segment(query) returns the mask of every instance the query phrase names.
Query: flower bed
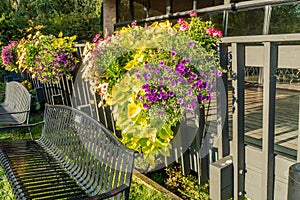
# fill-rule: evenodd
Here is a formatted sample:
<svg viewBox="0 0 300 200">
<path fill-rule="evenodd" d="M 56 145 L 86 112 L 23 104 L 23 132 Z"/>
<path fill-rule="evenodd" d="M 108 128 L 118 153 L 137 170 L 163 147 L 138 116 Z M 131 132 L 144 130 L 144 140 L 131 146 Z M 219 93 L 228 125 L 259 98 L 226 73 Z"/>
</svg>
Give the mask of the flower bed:
<svg viewBox="0 0 300 200">
<path fill-rule="evenodd" d="M 101 95 L 104 100 L 105 106 L 112 106 L 117 129 L 121 131 L 121 141 L 127 146 L 141 153 L 150 165 L 155 166 L 157 155 L 170 156 L 170 142 L 174 137 L 176 133 L 175 129 L 182 120 L 185 113 L 193 114 L 198 107 L 211 100 L 215 82 L 222 75 L 216 55 L 216 45 L 222 35 L 220 31 L 213 28 L 213 24 L 209 21 L 205 22 L 198 18 L 195 13 L 191 13 L 191 17 L 186 21 L 180 18 L 174 26 L 170 21 L 156 22 L 150 25 L 138 26 L 135 21 L 129 26 L 115 32 L 112 36 L 100 40 L 97 34 L 92 44 L 88 43 L 85 50 L 83 78 L 91 83 L 91 90 Z"/>
</svg>

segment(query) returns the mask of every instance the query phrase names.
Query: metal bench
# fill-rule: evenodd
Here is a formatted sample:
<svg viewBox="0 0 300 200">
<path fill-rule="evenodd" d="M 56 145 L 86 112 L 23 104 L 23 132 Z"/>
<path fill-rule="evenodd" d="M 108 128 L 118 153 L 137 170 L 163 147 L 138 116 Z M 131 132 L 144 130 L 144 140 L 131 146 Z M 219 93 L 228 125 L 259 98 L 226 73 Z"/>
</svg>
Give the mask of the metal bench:
<svg viewBox="0 0 300 200">
<path fill-rule="evenodd" d="M 10 81 L 12 82 L 7 82 L 6 85 L 5 93 L 0 95 L 2 95 L 3 96 L 4 102 L 0 104 L 0 126 L 3 125 L 11 125 L 28 124 L 29 120 L 30 109 L 31 103 L 31 95 L 28 91 L 23 85 L 18 82 L 14 81 Z M 32 135 L 30 129 L 29 130 L 30 134 L 30 135 L 32 139 Z"/>
<path fill-rule="evenodd" d="M 134 152 L 123 145 L 101 124 L 81 111 L 70 107 L 60 105 L 54 106 L 46 105 L 44 116 L 43 130 L 40 139 L 36 140 L 0 142 L 0 163 L 5 172 L 17 199 L 104 199 L 108 198 L 115 199 L 128 199 L 133 168 Z"/>
</svg>

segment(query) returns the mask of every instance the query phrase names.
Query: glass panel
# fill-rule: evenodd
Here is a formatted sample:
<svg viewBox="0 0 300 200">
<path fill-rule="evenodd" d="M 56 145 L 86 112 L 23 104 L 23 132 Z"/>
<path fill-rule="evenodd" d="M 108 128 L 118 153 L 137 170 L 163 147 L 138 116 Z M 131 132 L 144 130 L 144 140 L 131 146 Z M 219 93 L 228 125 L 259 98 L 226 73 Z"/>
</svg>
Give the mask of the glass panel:
<svg viewBox="0 0 300 200">
<path fill-rule="evenodd" d="M 220 5 L 224 4 L 224 1 L 222 0 L 208 0 L 204 1 L 197 1 L 197 9 L 208 7 Z"/>
<path fill-rule="evenodd" d="M 215 26 L 216 29 L 224 31 L 223 30 L 223 13 L 211 13 L 213 14 L 200 15 L 201 18 L 205 21 L 212 21 L 212 22 Z"/>
<path fill-rule="evenodd" d="M 299 3 L 295 4 L 284 5 L 272 7 L 272 11 L 270 23 L 269 28 L 269 33 L 272 34 L 296 33 L 300 33 L 300 5 Z"/>
<path fill-rule="evenodd" d="M 121 22 L 130 21 L 130 13 L 129 4 L 129 0 L 119 0 L 119 13 L 118 22 Z"/>
<path fill-rule="evenodd" d="M 228 30 L 228 36 L 237 36 L 254 35 L 258 35 L 262 34 L 263 30 L 264 18 L 264 10 L 262 7 L 261 9 L 249 10 L 244 11 L 232 12 L 229 13 L 228 22 L 228 27 L 227 32 Z"/>
<path fill-rule="evenodd" d="M 166 12 L 166 1 L 164 0 L 158 0 L 152 1 L 148 0 L 150 7 L 150 11 L 149 13 L 150 17 L 164 15 Z"/>
<path fill-rule="evenodd" d="M 135 20 L 139 19 L 143 19 L 147 17 L 146 10 L 147 12 L 147 7 L 145 6 L 147 6 L 146 2 L 148 1 L 142 1 L 143 4 L 139 3 L 135 1 L 133 2 L 134 18 Z"/>
<path fill-rule="evenodd" d="M 173 0 L 172 3 L 173 8 L 172 12 L 174 13 L 176 12 L 180 12 L 190 10 L 194 9 L 193 8 L 193 0 L 184 0 L 186 1 L 178 0 Z"/>
<path fill-rule="evenodd" d="M 251 68 L 246 67 L 245 70 L 245 91 L 244 89 L 245 95 L 245 117 L 244 121 L 245 127 L 244 126 L 245 134 L 245 142 L 252 145 L 257 146 L 257 147 L 262 145 L 262 140 L 263 134 L 262 136 L 263 120 L 263 88 L 261 84 L 255 84 L 252 82 L 254 79 L 255 83 L 260 75 L 261 76 L 260 70 L 256 68 Z"/>
<path fill-rule="evenodd" d="M 279 81 L 277 80 L 276 88 L 277 88 L 276 92 L 275 113 L 275 144 L 274 148 L 276 153 L 286 156 L 293 159 L 296 159 L 297 152 L 298 138 L 298 129 L 299 113 L 300 87 L 295 85 L 291 85 L 290 82 L 285 82 L 288 80 L 282 80 L 291 78 L 287 76 Z M 288 69 L 277 69 L 285 71 Z M 294 70 L 290 69 L 288 71 L 292 72 Z M 298 84 L 298 82 L 295 83 Z"/>
</svg>

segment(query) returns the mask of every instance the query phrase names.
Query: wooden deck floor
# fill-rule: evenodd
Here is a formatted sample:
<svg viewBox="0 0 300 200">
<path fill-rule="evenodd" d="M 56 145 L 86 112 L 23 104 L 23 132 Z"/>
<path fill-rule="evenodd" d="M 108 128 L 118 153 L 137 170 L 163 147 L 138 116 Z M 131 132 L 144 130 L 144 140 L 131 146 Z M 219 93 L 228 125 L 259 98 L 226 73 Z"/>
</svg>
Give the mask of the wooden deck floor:
<svg viewBox="0 0 300 200">
<path fill-rule="evenodd" d="M 291 158 L 296 158 L 298 141 L 298 132 L 299 110 L 299 105 L 300 91 L 292 90 L 294 91 L 289 90 L 277 89 L 276 92 L 275 119 L 275 151 L 280 154 L 282 154 Z M 256 146 L 261 147 L 262 139 L 263 100 L 263 89 L 259 87 L 247 87 L 245 90 L 245 141 L 249 144 Z M 216 104 L 212 102 L 209 113 L 210 113 L 208 120 L 210 122 L 211 126 L 215 126 L 216 114 Z M 230 136 L 232 133 L 231 127 L 232 119 L 232 101 L 231 92 L 229 92 L 228 108 L 229 112 L 229 130 Z M 212 127 L 211 130 L 215 130 L 217 129 Z"/>
</svg>

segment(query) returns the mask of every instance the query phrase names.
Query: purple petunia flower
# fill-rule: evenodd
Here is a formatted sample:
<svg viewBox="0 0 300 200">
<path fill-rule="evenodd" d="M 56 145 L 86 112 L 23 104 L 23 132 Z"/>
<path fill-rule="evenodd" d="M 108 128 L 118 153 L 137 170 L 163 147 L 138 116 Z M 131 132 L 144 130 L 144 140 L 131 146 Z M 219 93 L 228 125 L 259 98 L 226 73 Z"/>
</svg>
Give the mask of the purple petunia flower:
<svg viewBox="0 0 300 200">
<path fill-rule="evenodd" d="M 195 45 L 195 42 L 188 42 L 188 46 L 191 47 Z"/>
<path fill-rule="evenodd" d="M 188 90 L 188 96 L 191 96 L 193 93 L 193 91 L 190 87 Z"/>
<path fill-rule="evenodd" d="M 179 98 L 177 101 L 178 104 L 182 105 L 184 102 L 182 98 Z"/>
<path fill-rule="evenodd" d="M 148 64 L 147 62 L 145 65 L 145 69 L 147 70 L 151 70 L 151 69 Z"/>
<path fill-rule="evenodd" d="M 169 97 L 173 97 L 174 96 L 174 92 L 170 91 L 167 92 L 167 93 Z"/>
<path fill-rule="evenodd" d="M 157 112 L 160 117 L 162 115 L 162 111 L 160 110 Z"/>
</svg>

